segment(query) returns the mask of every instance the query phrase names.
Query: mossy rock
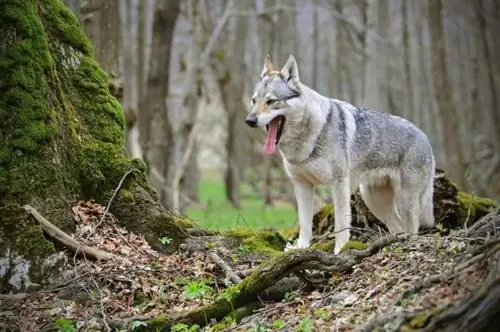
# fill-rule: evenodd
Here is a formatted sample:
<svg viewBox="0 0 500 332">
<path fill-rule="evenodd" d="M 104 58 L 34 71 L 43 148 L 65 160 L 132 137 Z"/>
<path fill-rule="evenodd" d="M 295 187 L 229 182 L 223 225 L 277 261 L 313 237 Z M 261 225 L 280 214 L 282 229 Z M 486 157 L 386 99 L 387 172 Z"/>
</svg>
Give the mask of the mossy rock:
<svg viewBox="0 0 500 332">
<path fill-rule="evenodd" d="M 251 252 L 260 253 L 268 255 L 272 255 L 283 252 L 286 244 L 285 240 L 281 234 L 275 230 L 269 229 L 265 229 L 255 232 L 247 228 L 233 228 L 222 234 L 225 236 L 235 240 L 235 246 Z"/>
<path fill-rule="evenodd" d="M 12 290 L 20 292 L 35 290 L 56 278 L 66 260 L 65 255 L 56 252 L 53 244 L 45 238 L 42 230 L 39 224 L 22 208 L 16 205 L 7 205 L 0 208 L 0 293 L 4 293 Z"/>
</svg>

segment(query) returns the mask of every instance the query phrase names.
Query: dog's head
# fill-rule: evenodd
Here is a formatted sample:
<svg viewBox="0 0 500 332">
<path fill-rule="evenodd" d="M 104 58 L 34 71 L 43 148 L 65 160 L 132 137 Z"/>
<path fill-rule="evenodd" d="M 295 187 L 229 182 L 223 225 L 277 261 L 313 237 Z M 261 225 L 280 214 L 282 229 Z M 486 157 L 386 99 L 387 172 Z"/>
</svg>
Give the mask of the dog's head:
<svg viewBox="0 0 500 332">
<path fill-rule="evenodd" d="M 297 64 L 295 58 L 291 54 L 281 70 L 276 70 L 271 62 L 270 56 L 268 54 L 264 61 L 264 67 L 260 76 L 261 80 L 257 83 L 251 100 L 252 109 L 245 122 L 252 127 L 266 127 L 267 131 L 266 141 L 264 147 L 264 153 L 270 155 L 275 152 L 285 125 L 286 118 L 299 108 L 302 100 L 302 95 L 300 89 L 300 83 Z"/>
</svg>

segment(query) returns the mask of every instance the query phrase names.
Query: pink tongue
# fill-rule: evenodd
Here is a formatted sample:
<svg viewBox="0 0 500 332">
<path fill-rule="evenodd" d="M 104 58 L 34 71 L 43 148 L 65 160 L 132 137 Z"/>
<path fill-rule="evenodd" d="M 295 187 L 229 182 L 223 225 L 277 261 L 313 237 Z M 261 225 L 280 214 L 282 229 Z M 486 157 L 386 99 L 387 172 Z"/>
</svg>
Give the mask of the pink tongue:
<svg viewBox="0 0 500 332">
<path fill-rule="evenodd" d="M 277 133 L 279 124 L 279 120 L 278 118 L 274 118 L 269 124 L 266 139 L 264 145 L 264 154 L 267 155 L 271 155 L 275 153 L 276 149 L 276 145 Z"/>
</svg>

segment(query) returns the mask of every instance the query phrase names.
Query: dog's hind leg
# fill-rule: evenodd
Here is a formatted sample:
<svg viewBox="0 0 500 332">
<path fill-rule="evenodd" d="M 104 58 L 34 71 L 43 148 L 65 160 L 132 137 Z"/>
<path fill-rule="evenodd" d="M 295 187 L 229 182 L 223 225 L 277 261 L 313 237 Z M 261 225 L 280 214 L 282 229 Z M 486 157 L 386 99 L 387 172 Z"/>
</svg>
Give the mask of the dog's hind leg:
<svg viewBox="0 0 500 332">
<path fill-rule="evenodd" d="M 402 183 L 400 188 L 395 192 L 396 204 L 401 220 L 401 226 L 405 232 L 412 234 L 417 234 L 419 229 L 421 208 L 420 195 L 420 191 L 415 189 L 415 184 L 409 183 Z"/>
<path fill-rule="evenodd" d="M 390 233 L 399 233 L 405 231 L 401 225 L 401 221 L 395 204 L 395 199 L 394 186 L 388 177 L 386 180 L 375 184 L 363 184 L 359 186 L 361 195 L 364 201 L 371 213 L 388 227 Z"/>
<path fill-rule="evenodd" d="M 434 187 L 433 189 L 434 174 L 431 174 L 430 179 L 422 193 L 420 197 L 420 226 L 427 228 L 431 228 L 435 226 L 435 221 L 433 209 L 433 195 Z"/>
</svg>

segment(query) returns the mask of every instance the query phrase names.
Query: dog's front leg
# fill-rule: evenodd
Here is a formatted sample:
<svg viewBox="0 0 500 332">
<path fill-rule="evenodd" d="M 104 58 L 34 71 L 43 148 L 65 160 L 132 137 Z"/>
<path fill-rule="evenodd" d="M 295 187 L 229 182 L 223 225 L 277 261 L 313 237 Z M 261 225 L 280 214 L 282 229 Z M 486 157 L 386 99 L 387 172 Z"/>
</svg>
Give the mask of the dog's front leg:
<svg viewBox="0 0 500 332">
<path fill-rule="evenodd" d="M 341 180 L 336 182 L 332 187 L 332 196 L 334 204 L 335 216 L 335 243 L 334 254 L 339 254 L 344 245 L 349 241 L 350 234 L 351 218 L 350 193 L 350 183 L 348 177 L 346 177 Z"/>
<path fill-rule="evenodd" d="M 289 249 L 304 248 L 309 247 L 312 237 L 312 229 L 313 207 L 313 186 L 308 184 L 303 183 L 296 180 L 292 182 L 297 203 L 298 210 L 299 226 L 299 237 L 297 243 L 294 245 L 286 247 L 285 251 Z"/>
</svg>

